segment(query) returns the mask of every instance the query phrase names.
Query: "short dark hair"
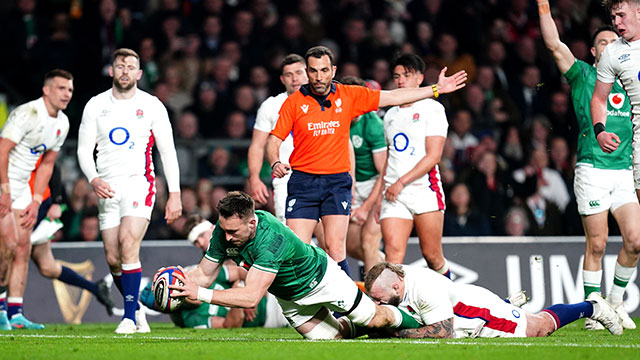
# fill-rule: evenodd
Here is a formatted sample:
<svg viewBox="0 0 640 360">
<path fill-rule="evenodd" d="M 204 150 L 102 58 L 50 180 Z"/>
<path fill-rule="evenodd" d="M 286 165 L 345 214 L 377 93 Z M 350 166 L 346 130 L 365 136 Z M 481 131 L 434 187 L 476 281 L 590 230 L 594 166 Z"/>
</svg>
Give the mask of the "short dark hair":
<svg viewBox="0 0 640 360">
<path fill-rule="evenodd" d="M 401 66 L 410 71 L 416 71 L 414 72 L 424 73 L 426 65 L 423 59 L 419 56 L 415 54 L 409 53 L 405 53 L 397 56 L 392 62 L 391 68 L 394 69 L 398 66 Z"/>
<path fill-rule="evenodd" d="M 357 85 L 365 87 L 367 87 L 367 84 L 362 78 L 354 76 L 346 76 L 341 79 L 342 84 L 349 85 Z"/>
<path fill-rule="evenodd" d="M 61 69 L 53 69 L 46 73 L 44 77 L 44 81 L 45 85 L 49 80 L 51 80 L 56 77 L 61 77 L 68 80 L 73 80 L 73 77 L 71 73 L 65 70 Z"/>
<path fill-rule="evenodd" d="M 282 75 L 285 66 L 290 65 L 296 63 L 301 63 L 305 66 L 305 59 L 301 56 L 297 54 L 289 54 L 282 59 L 280 66 L 280 72 Z"/>
<path fill-rule="evenodd" d="M 182 232 L 184 237 L 187 238 L 192 229 L 199 224 L 205 221 L 206 220 L 204 217 L 199 214 L 193 214 L 189 216 L 188 217 L 183 227 Z"/>
<path fill-rule="evenodd" d="M 370 292 L 371 288 L 375 282 L 379 277 L 384 270 L 387 269 L 397 274 L 400 278 L 404 278 L 405 273 L 401 265 L 397 264 L 393 264 L 388 262 L 382 262 L 373 266 L 366 274 L 364 280 L 365 288 L 367 292 Z"/>
<path fill-rule="evenodd" d="M 308 65 L 308 60 L 311 56 L 312 57 L 320 59 L 324 55 L 328 56 L 331 64 L 332 66 L 334 63 L 334 56 L 332 52 L 328 47 L 324 46 L 316 46 L 311 48 L 306 52 L 305 56 L 305 60 L 307 67 Z"/>
<path fill-rule="evenodd" d="M 612 8 L 616 6 L 625 2 L 631 3 L 632 2 L 636 4 L 636 5 L 640 5 L 640 0 L 602 0 L 602 4 L 609 13 L 611 12 Z"/>
<path fill-rule="evenodd" d="M 139 58 L 139 56 L 134 50 L 126 48 L 121 48 L 119 49 L 118 49 L 113 52 L 112 59 L 113 63 L 115 63 L 116 59 L 119 57 L 129 57 L 131 56 L 136 58 L 139 63 L 140 56 Z"/>
<path fill-rule="evenodd" d="M 217 209 L 221 217 L 229 218 L 235 215 L 242 219 L 246 219 L 246 218 L 254 215 L 255 211 L 255 202 L 248 194 L 242 191 L 232 191 L 220 200 L 217 206 Z"/>
<path fill-rule="evenodd" d="M 595 30 L 594 34 L 592 35 L 591 42 L 591 46 L 595 47 L 596 46 L 595 41 L 599 33 L 606 31 L 610 31 L 616 33 L 616 35 L 618 34 L 616 30 L 610 25 L 603 25 L 605 26 L 600 26 L 599 28 Z"/>
</svg>

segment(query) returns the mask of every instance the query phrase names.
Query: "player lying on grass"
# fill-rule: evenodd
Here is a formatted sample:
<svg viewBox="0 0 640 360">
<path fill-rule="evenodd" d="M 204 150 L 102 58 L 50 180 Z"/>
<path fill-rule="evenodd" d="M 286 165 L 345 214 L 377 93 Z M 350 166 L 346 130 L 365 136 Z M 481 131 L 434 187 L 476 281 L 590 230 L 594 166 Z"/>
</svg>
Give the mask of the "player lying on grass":
<svg viewBox="0 0 640 360">
<path fill-rule="evenodd" d="M 383 335 L 409 338 L 516 337 L 533 337 L 549 335 L 561 327 L 583 317 L 590 318 L 598 321 L 614 335 L 621 335 L 623 331 L 619 318 L 611 306 L 597 293 L 592 293 L 586 301 L 575 304 L 557 304 L 534 314 L 506 302 L 487 289 L 474 285 L 457 283 L 427 268 L 386 263 L 376 264 L 365 276 L 365 286 L 372 299 L 378 304 L 387 304 L 397 306 L 411 315 L 423 327 L 411 329 L 392 330 Z M 345 324 L 348 320 L 339 319 Z"/>
<path fill-rule="evenodd" d="M 267 293 L 260 301 L 257 307 L 253 309 L 232 308 L 205 303 L 198 301 L 187 301 L 182 307 L 173 312 L 169 313 L 172 321 L 176 326 L 191 328 L 226 328 L 249 327 L 267 327 L 271 328 L 288 326 L 288 324 L 274 296 Z M 188 241 L 205 253 L 215 225 L 197 214 L 189 216 L 184 226 L 183 231 Z M 216 290 L 222 290 L 238 286 L 246 279 L 247 270 L 237 266 L 231 261 L 227 261 L 220 269 L 217 277 L 209 289 Z M 153 283 L 149 282 L 140 294 L 140 301 L 149 308 L 160 311 L 155 304 L 154 294 L 151 290 Z M 192 270 L 196 265 L 185 270 Z"/>
<path fill-rule="evenodd" d="M 255 309 L 232 308 L 195 301 L 187 300 L 179 309 L 169 313 L 172 322 L 178 327 L 203 329 L 208 328 L 264 327 L 269 328 L 287 327 L 288 323 L 282 314 L 282 310 L 273 295 L 267 294 L 260 301 Z M 243 286 L 247 271 L 237 266 L 228 260 L 221 268 L 216 279 L 209 289 L 214 290 L 223 290 L 235 287 Z M 160 311 L 155 303 L 154 294 L 152 290 L 152 282 L 149 282 L 142 291 L 140 295 L 140 300 L 144 305 L 153 310 Z M 198 265 L 194 265 L 185 269 L 189 271 Z"/>
<path fill-rule="evenodd" d="M 169 287 L 175 290 L 172 297 L 182 297 L 222 306 L 251 308 L 257 305 L 267 290 L 277 298 L 289 323 L 304 337 L 310 339 L 327 339 L 351 337 L 351 329 L 343 326 L 332 316 L 331 311 L 341 312 L 357 325 L 374 328 L 419 326 L 416 321 L 396 307 L 387 305 L 377 305 L 368 297 L 364 295 L 356 285 L 323 250 L 302 242 L 292 231 L 268 212 L 254 210 L 254 200 L 245 193 L 234 191 L 226 195 L 217 206 L 220 218 L 213 232 L 207 252 L 201 262 L 194 270 L 187 272 L 183 280 L 184 286 L 174 285 Z M 218 291 L 209 289 L 216 277 L 225 259 L 230 259 L 248 270 L 245 286 Z"/>
</svg>

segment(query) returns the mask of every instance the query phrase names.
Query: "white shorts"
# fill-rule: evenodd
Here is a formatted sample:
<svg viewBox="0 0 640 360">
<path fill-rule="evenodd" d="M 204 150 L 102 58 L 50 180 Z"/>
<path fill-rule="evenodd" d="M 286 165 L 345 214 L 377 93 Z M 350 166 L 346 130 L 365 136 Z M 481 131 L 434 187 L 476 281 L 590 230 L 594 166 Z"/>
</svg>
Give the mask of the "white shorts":
<svg viewBox="0 0 640 360">
<path fill-rule="evenodd" d="M 620 170 L 600 169 L 584 166 L 577 166 L 575 170 L 574 191 L 576 198 L 579 215 L 591 215 L 603 212 L 609 210 L 613 212 L 619 207 L 627 203 L 638 202 L 634 187 L 633 171 L 624 169 Z"/>
<path fill-rule="evenodd" d="M 324 307 L 330 310 L 345 313 L 352 311 L 346 316 L 355 323 L 361 325 L 367 324 L 373 317 L 376 311 L 376 307 L 372 300 L 366 295 L 361 292 L 353 280 L 343 272 L 334 260 L 327 256 L 327 270 L 321 282 L 310 292 L 299 299 L 289 300 L 278 299 L 284 315 L 290 323 L 292 327 L 297 328 L 311 319 Z M 355 303 L 359 298 L 359 303 Z"/>
<path fill-rule="evenodd" d="M 141 217 L 150 220 L 155 200 L 155 181 L 149 181 L 143 176 L 133 176 L 123 180 L 115 180 L 107 181 L 115 193 L 114 197 L 109 199 L 99 199 L 99 211 L 100 229 L 103 230 L 119 226 L 122 217 L 127 216 Z"/>
<path fill-rule="evenodd" d="M 456 338 L 475 337 L 487 338 L 504 337 L 526 337 L 527 322 L 526 315 L 526 311 L 506 302 L 495 294 L 484 288 L 472 285 L 464 285 L 465 289 L 457 299 L 457 303 L 454 306 L 454 329 Z"/>
<path fill-rule="evenodd" d="M 27 182 L 23 182 L 13 181 L 12 182 L 10 178 L 11 197 L 12 205 L 11 203 L 12 210 L 24 210 L 33 200 L 31 190 Z"/>
<path fill-rule="evenodd" d="M 376 176 L 371 179 L 365 181 L 355 182 L 355 195 L 352 200 L 352 209 L 359 208 L 367 199 L 370 195 L 377 180 L 378 176 Z"/>
<path fill-rule="evenodd" d="M 291 175 L 291 172 L 282 178 L 274 178 L 272 182 L 273 189 L 275 216 L 284 224 L 286 224 L 285 214 L 287 194 L 287 183 Z"/>
<path fill-rule="evenodd" d="M 409 185 L 403 189 L 397 197 L 395 202 L 391 202 L 383 198 L 381 209 L 380 219 L 389 218 L 399 218 L 413 220 L 413 216 L 424 213 L 445 210 L 445 199 L 440 180 L 438 180 L 437 186 L 419 185 Z M 387 184 L 384 191 L 391 185 Z"/>
<path fill-rule="evenodd" d="M 264 327 L 267 328 L 280 328 L 290 326 L 283 314 L 282 309 L 279 304 L 277 298 L 273 295 L 267 292 L 266 313 L 266 317 Z"/>
</svg>

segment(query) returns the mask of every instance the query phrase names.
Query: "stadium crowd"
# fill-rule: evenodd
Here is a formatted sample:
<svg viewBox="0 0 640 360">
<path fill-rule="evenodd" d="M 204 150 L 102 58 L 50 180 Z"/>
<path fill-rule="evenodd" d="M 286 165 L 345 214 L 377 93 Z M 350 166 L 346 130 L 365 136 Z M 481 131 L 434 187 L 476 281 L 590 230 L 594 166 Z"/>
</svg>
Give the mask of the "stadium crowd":
<svg viewBox="0 0 640 360">
<path fill-rule="evenodd" d="M 578 132 L 569 88 L 540 37 L 536 2 L 527 0 L 346 0 L 326 2 L 315 0 L 15 0 L 1 3 L 0 32 L 6 55 L 0 61 L 0 125 L 14 106 L 39 97 L 43 75 L 52 68 L 63 68 L 74 74 L 75 92 L 67 111 L 70 123 L 69 139 L 77 138 L 82 111 L 90 97 L 109 88 L 111 81 L 108 71 L 113 50 L 126 46 L 139 52 L 143 74 L 138 87 L 157 96 L 167 108 L 173 127 L 181 173 L 183 216 L 169 226 L 164 224 L 163 214 L 168 194 L 158 176 L 156 209 L 146 239 L 178 239 L 187 216 L 197 213 L 217 221 L 216 204 L 229 190 L 244 189 L 247 176 L 247 149 L 259 105 L 268 97 L 284 91 L 279 78 L 281 58 L 292 52 L 303 55 L 309 47 L 320 44 L 329 47 L 336 54 L 337 79 L 355 75 L 382 89 L 394 89 L 389 63 L 400 52 L 416 53 L 427 62 L 424 84 L 435 84 L 441 67 L 448 66 L 447 76 L 464 69 L 469 76 L 466 89 L 437 99 L 446 107 L 449 131 L 440 166 L 447 201 L 444 236 L 519 235 L 579 235 L 583 232 L 573 192 L 573 179 Z M 550 6 L 561 37 L 577 58 L 591 64 L 591 33 L 609 20 L 599 1 L 579 0 L 555 0 Z M 67 184 L 68 208 L 63 217 L 64 231 L 57 240 L 97 240 L 97 197 L 81 173 Z M 268 184 L 271 171 L 266 160 L 262 172 Z"/>
</svg>

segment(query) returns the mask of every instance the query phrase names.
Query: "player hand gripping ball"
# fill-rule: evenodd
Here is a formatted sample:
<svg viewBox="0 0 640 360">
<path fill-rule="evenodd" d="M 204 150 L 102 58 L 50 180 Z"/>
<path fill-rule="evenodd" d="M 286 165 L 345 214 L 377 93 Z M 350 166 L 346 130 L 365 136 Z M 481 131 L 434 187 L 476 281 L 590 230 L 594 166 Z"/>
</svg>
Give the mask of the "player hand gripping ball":
<svg viewBox="0 0 640 360">
<path fill-rule="evenodd" d="M 169 288 L 170 285 L 183 285 L 183 282 L 175 275 L 179 275 L 182 279 L 185 276 L 182 270 L 175 266 L 171 266 L 159 269 L 154 279 L 152 292 L 153 291 L 156 306 L 163 312 L 171 312 L 180 308 L 184 302 L 184 298 L 180 297 L 177 298 L 171 297 L 172 291 L 178 291 Z"/>
</svg>

